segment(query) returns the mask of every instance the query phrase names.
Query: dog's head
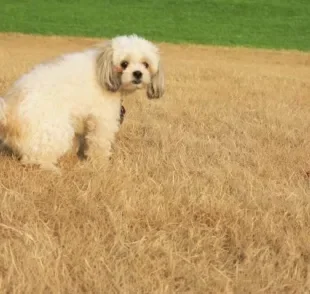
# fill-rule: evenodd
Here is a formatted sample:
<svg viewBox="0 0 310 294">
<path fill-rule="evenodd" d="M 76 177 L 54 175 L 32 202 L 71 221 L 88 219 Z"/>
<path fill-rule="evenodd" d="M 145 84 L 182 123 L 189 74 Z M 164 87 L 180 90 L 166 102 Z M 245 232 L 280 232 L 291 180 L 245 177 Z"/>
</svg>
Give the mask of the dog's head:
<svg viewBox="0 0 310 294">
<path fill-rule="evenodd" d="M 99 53 L 96 60 L 97 76 L 100 84 L 110 91 L 132 91 L 137 89 L 146 88 L 147 98 L 160 98 L 164 93 L 164 76 L 162 66 L 160 60 L 159 51 L 157 47 L 149 41 L 135 35 L 123 36 L 116 37 L 109 41 L 99 46 Z"/>
</svg>

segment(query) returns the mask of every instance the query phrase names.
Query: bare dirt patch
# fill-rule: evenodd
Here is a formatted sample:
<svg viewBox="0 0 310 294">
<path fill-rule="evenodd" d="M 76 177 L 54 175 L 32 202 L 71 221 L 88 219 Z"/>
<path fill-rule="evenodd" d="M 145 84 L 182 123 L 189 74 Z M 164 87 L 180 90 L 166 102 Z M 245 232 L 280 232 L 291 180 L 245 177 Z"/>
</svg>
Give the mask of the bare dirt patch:
<svg viewBox="0 0 310 294">
<path fill-rule="evenodd" d="M 2 156 L 0 162 L 0 285 L 1 293 L 198 293 L 271 293 L 288 292 L 302 293 L 310 291 L 310 178 L 310 54 L 304 53 L 161 44 L 167 79 L 167 93 L 161 101 L 148 101 L 142 92 L 125 100 L 127 114 L 116 142 L 113 160 L 107 172 L 80 168 L 70 155 L 62 164 L 65 170 L 62 178 L 34 169 L 24 169 L 13 159 Z M 98 40 L 54 37 L 39 37 L 1 34 L 0 39 L 0 95 L 4 93 L 13 80 L 36 63 L 56 55 L 92 45 Z"/>
</svg>

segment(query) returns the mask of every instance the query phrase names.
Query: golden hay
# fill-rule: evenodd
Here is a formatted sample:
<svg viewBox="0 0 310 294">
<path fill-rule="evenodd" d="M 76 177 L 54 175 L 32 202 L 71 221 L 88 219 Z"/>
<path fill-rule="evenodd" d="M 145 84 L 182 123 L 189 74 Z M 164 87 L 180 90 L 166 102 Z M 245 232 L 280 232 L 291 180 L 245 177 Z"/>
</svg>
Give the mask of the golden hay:
<svg viewBox="0 0 310 294">
<path fill-rule="evenodd" d="M 21 167 L 16 160 L 2 156 L 0 163 L 0 293 L 253 293 L 310 292 L 310 184 L 309 180 L 310 160 L 310 54 L 306 53 L 161 44 L 167 80 L 167 92 L 162 100 L 148 101 L 143 92 L 128 98 L 125 103 L 127 113 L 115 146 L 115 152 L 108 172 L 80 167 L 74 157 L 69 156 L 61 163 L 65 171 L 62 178 L 46 172 Z M 54 37 L 41 37 L 1 34 L 0 39 L 0 95 L 4 93 L 13 80 L 35 63 L 59 54 L 92 45 L 98 40 Z"/>
</svg>

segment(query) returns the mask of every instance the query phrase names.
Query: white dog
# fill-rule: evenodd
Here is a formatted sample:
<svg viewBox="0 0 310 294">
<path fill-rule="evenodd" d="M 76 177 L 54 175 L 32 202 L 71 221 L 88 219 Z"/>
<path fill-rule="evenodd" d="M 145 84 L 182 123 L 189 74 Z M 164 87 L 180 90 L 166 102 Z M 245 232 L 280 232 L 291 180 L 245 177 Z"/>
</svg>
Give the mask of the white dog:
<svg viewBox="0 0 310 294">
<path fill-rule="evenodd" d="M 128 36 L 119 36 L 84 51 L 66 54 L 50 61 L 37 65 L 30 71 L 19 78 L 0 101 L 0 139 L 18 156 L 23 164 L 38 164 L 41 168 L 59 171 L 56 165 L 60 157 L 73 148 L 74 138 L 78 135 L 84 135 L 87 145 L 86 156 L 91 160 L 110 156 L 112 144 L 116 133 L 120 126 L 120 112 L 122 93 L 131 92 L 137 89 L 145 88 L 148 98 L 160 98 L 164 92 L 164 78 L 158 49 L 155 45 L 141 37 L 134 35 Z"/>
</svg>

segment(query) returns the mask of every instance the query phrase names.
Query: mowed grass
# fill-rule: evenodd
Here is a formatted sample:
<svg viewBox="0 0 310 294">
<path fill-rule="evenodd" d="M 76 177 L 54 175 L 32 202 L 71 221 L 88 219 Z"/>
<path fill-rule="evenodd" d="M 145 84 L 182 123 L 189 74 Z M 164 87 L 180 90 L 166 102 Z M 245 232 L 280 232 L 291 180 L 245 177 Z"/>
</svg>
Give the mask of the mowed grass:
<svg viewBox="0 0 310 294">
<path fill-rule="evenodd" d="M 156 41 L 185 42 L 208 44 L 230 45 L 308 50 L 310 49 L 310 2 L 306 0 L 261 0 L 257 1 L 247 0 L 189 0 L 171 1 L 167 0 L 157 1 L 120 0 L 116 1 L 98 0 L 52 0 L 48 1 L 36 0 L 13 1 L 9 0 L 0 0 L 0 31 L 45 34 L 56 34 L 82 36 L 111 37 L 117 34 L 137 33 Z"/>
<path fill-rule="evenodd" d="M 310 142 L 310 80 L 309 53 L 258 51 L 244 49 L 224 49 L 162 44 L 163 62 L 165 66 L 167 91 L 161 100 L 147 101 L 144 91 L 125 97 L 126 116 L 115 143 L 111 165 L 106 169 L 96 170 L 86 165 L 79 166 L 73 154 L 61 161 L 63 172 L 61 177 L 33 168 L 24 168 L 13 158 L 0 156 L 0 293 L 244 293 L 310 293 L 310 205 L 309 158 Z M 89 40 L 0 35 L 0 96 L 4 93 L 15 79 L 34 64 L 67 51 L 82 49 L 96 42 Z"/>
</svg>

